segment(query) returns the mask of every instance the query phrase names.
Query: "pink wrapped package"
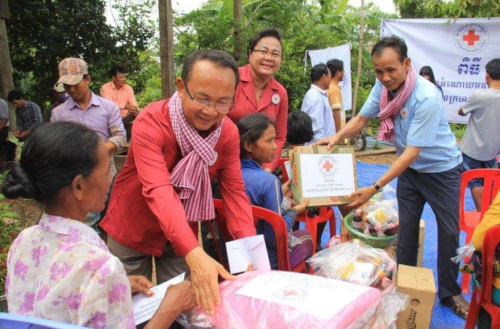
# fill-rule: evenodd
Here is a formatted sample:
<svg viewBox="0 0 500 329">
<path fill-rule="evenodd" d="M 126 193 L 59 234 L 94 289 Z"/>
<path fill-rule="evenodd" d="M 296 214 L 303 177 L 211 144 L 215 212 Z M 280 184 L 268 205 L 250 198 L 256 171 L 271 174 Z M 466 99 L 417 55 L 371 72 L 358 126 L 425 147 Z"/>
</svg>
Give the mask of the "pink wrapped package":
<svg viewBox="0 0 500 329">
<path fill-rule="evenodd" d="M 222 329 L 271 328 L 346 328 L 350 327 L 371 309 L 372 313 L 374 308 L 381 300 L 381 292 L 377 289 L 372 288 L 332 279 L 298 273 L 275 271 L 252 271 L 240 275 L 236 281 L 224 281 L 219 287 L 222 301 L 221 305 L 217 307 L 215 315 L 210 317 L 203 314 L 190 314 L 188 328 L 214 327 Z"/>
</svg>

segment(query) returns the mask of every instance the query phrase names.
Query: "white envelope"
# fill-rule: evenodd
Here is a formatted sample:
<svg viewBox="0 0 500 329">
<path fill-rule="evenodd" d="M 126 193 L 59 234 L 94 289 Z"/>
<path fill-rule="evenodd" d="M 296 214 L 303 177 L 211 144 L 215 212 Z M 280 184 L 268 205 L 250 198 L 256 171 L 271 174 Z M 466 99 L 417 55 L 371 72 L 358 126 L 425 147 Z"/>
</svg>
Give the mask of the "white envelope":
<svg viewBox="0 0 500 329">
<path fill-rule="evenodd" d="M 230 270 L 231 274 L 245 272 L 247 269 L 249 264 L 252 263 L 255 270 L 267 270 L 271 269 L 266 246 L 263 234 L 249 237 L 225 243 L 226 245 Z"/>
<path fill-rule="evenodd" d="M 165 295 L 168 288 L 172 285 L 178 284 L 184 281 L 185 273 L 183 273 L 168 281 L 154 287 L 150 289 L 154 294 L 153 296 L 149 297 L 139 294 L 133 297 L 132 301 L 136 326 L 146 321 L 150 320 L 160 305 Z"/>
</svg>

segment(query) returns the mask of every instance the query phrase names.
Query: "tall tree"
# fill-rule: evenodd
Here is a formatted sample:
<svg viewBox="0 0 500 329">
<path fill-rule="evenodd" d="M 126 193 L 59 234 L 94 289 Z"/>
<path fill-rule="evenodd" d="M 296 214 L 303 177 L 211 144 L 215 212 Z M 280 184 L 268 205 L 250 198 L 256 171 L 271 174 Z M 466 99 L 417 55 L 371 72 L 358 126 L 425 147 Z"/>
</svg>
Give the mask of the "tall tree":
<svg viewBox="0 0 500 329">
<path fill-rule="evenodd" d="M 125 64 L 134 70 L 140 66 L 137 64 L 138 52 L 146 48 L 154 32 L 139 16 L 144 14 L 144 6 L 152 1 L 128 1 L 124 4 L 117 3 L 116 7 L 120 13 L 116 28 L 108 25 L 104 14 L 106 2 L 102 0 L 75 1 L 71 0 L 18 0 L 10 2 L 11 18 L 7 24 L 16 88 L 22 87 L 28 93 L 28 97 L 42 106 L 49 101 L 52 94 L 52 87 L 58 78 L 57 66 L 60 60 L 66 57 L 81 57 L 88 63 L 93 82 L 91 86 L 97 92 L 101 84 L 109 78 L 107 73 L 112 65 Z M 29 85 L 23 85 L 23 81 L 30 81 Z"/>
<path fill-rule="evenodd" d="M 165 99 L 170 97 L 175 91 L 175 87 L 174 80 L 175 76 L 174 61 L 174 46 L 173 23 L 173 16 L 171 0 L 159 0 L 159 9 L 160 31 L 160 49 L 161 71 L 162 93 L 162 98 Z"/>
<path fill-rule="evenodd" d="M 243 0 L 234 0 L 233 7 L 234 31 L 234 57 L 236 61 L 239 61 L 242 55 L 243 51 L 243 43 L 241 30 L 243 22 Z"/>
</svg>

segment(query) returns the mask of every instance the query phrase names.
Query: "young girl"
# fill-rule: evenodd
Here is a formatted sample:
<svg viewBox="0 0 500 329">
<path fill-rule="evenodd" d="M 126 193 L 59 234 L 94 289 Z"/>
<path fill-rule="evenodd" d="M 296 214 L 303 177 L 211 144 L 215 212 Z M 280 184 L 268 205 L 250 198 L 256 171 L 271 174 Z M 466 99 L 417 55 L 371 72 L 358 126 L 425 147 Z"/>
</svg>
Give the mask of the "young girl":
<svg viewBox="0 0 500 329">
<path fill-rule="evenodd" d="M 276 152 L 277 145 L 275 141 L 276 135 L 275 128 L 269 119 L 264 114 L 253 114 L 241 119 L 237 124 L 240 136 L 240 154 L 243 178 L 246 192 L 252 205 L 266 208 L 281 215 L 286 224 L 287 229 L 290 233 L 298 213 L 305 211 L 308 201 L 287 209 L 283 209 L 283 195 L 289 193 L 289 181 L 281 186 L 277 177 L 267 172 L 262 168 L 262 164 L 273 162 Z M 290 254 L 290 265 L 293 269 L 299 263 L 312 255 L 312 241 L 309 232 L 302 230 L 293 232 L 293 236 L 299 239 L 301 243 L 291 246 Z M 272 269 L 276 269 L 278 265 L 275 234 L 271 226 L 263 221 L 260 221 L 257 227 L 257 234 L 264 234 Z"/>
</svg>

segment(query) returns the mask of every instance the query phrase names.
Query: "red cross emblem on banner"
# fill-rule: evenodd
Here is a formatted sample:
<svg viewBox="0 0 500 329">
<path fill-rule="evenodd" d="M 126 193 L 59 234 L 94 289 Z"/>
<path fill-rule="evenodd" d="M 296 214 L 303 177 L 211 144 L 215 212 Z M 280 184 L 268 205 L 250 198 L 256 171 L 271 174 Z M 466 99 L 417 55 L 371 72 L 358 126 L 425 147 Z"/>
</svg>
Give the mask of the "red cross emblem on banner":
<svg viewBox="0 0 500 329">
<path fill-rule="evenodd" d="M 327 161 L 323 164 L 323 168 L 328 172 L 331 172 L 329 171 L 333 168 L 333 164 L 330 163 L 329 160 L 325 160 Z"/>
<path fill-rule="evenodd" d="M 480 40 L 480 35 L 475 34 L 475 30 L 468 30 L 468 34 L 464 34 L 463 37 L 463 41 L 467 42 L 467 45 L 470 46 L 474 46 L 476 42 Z"/>
</svg>

